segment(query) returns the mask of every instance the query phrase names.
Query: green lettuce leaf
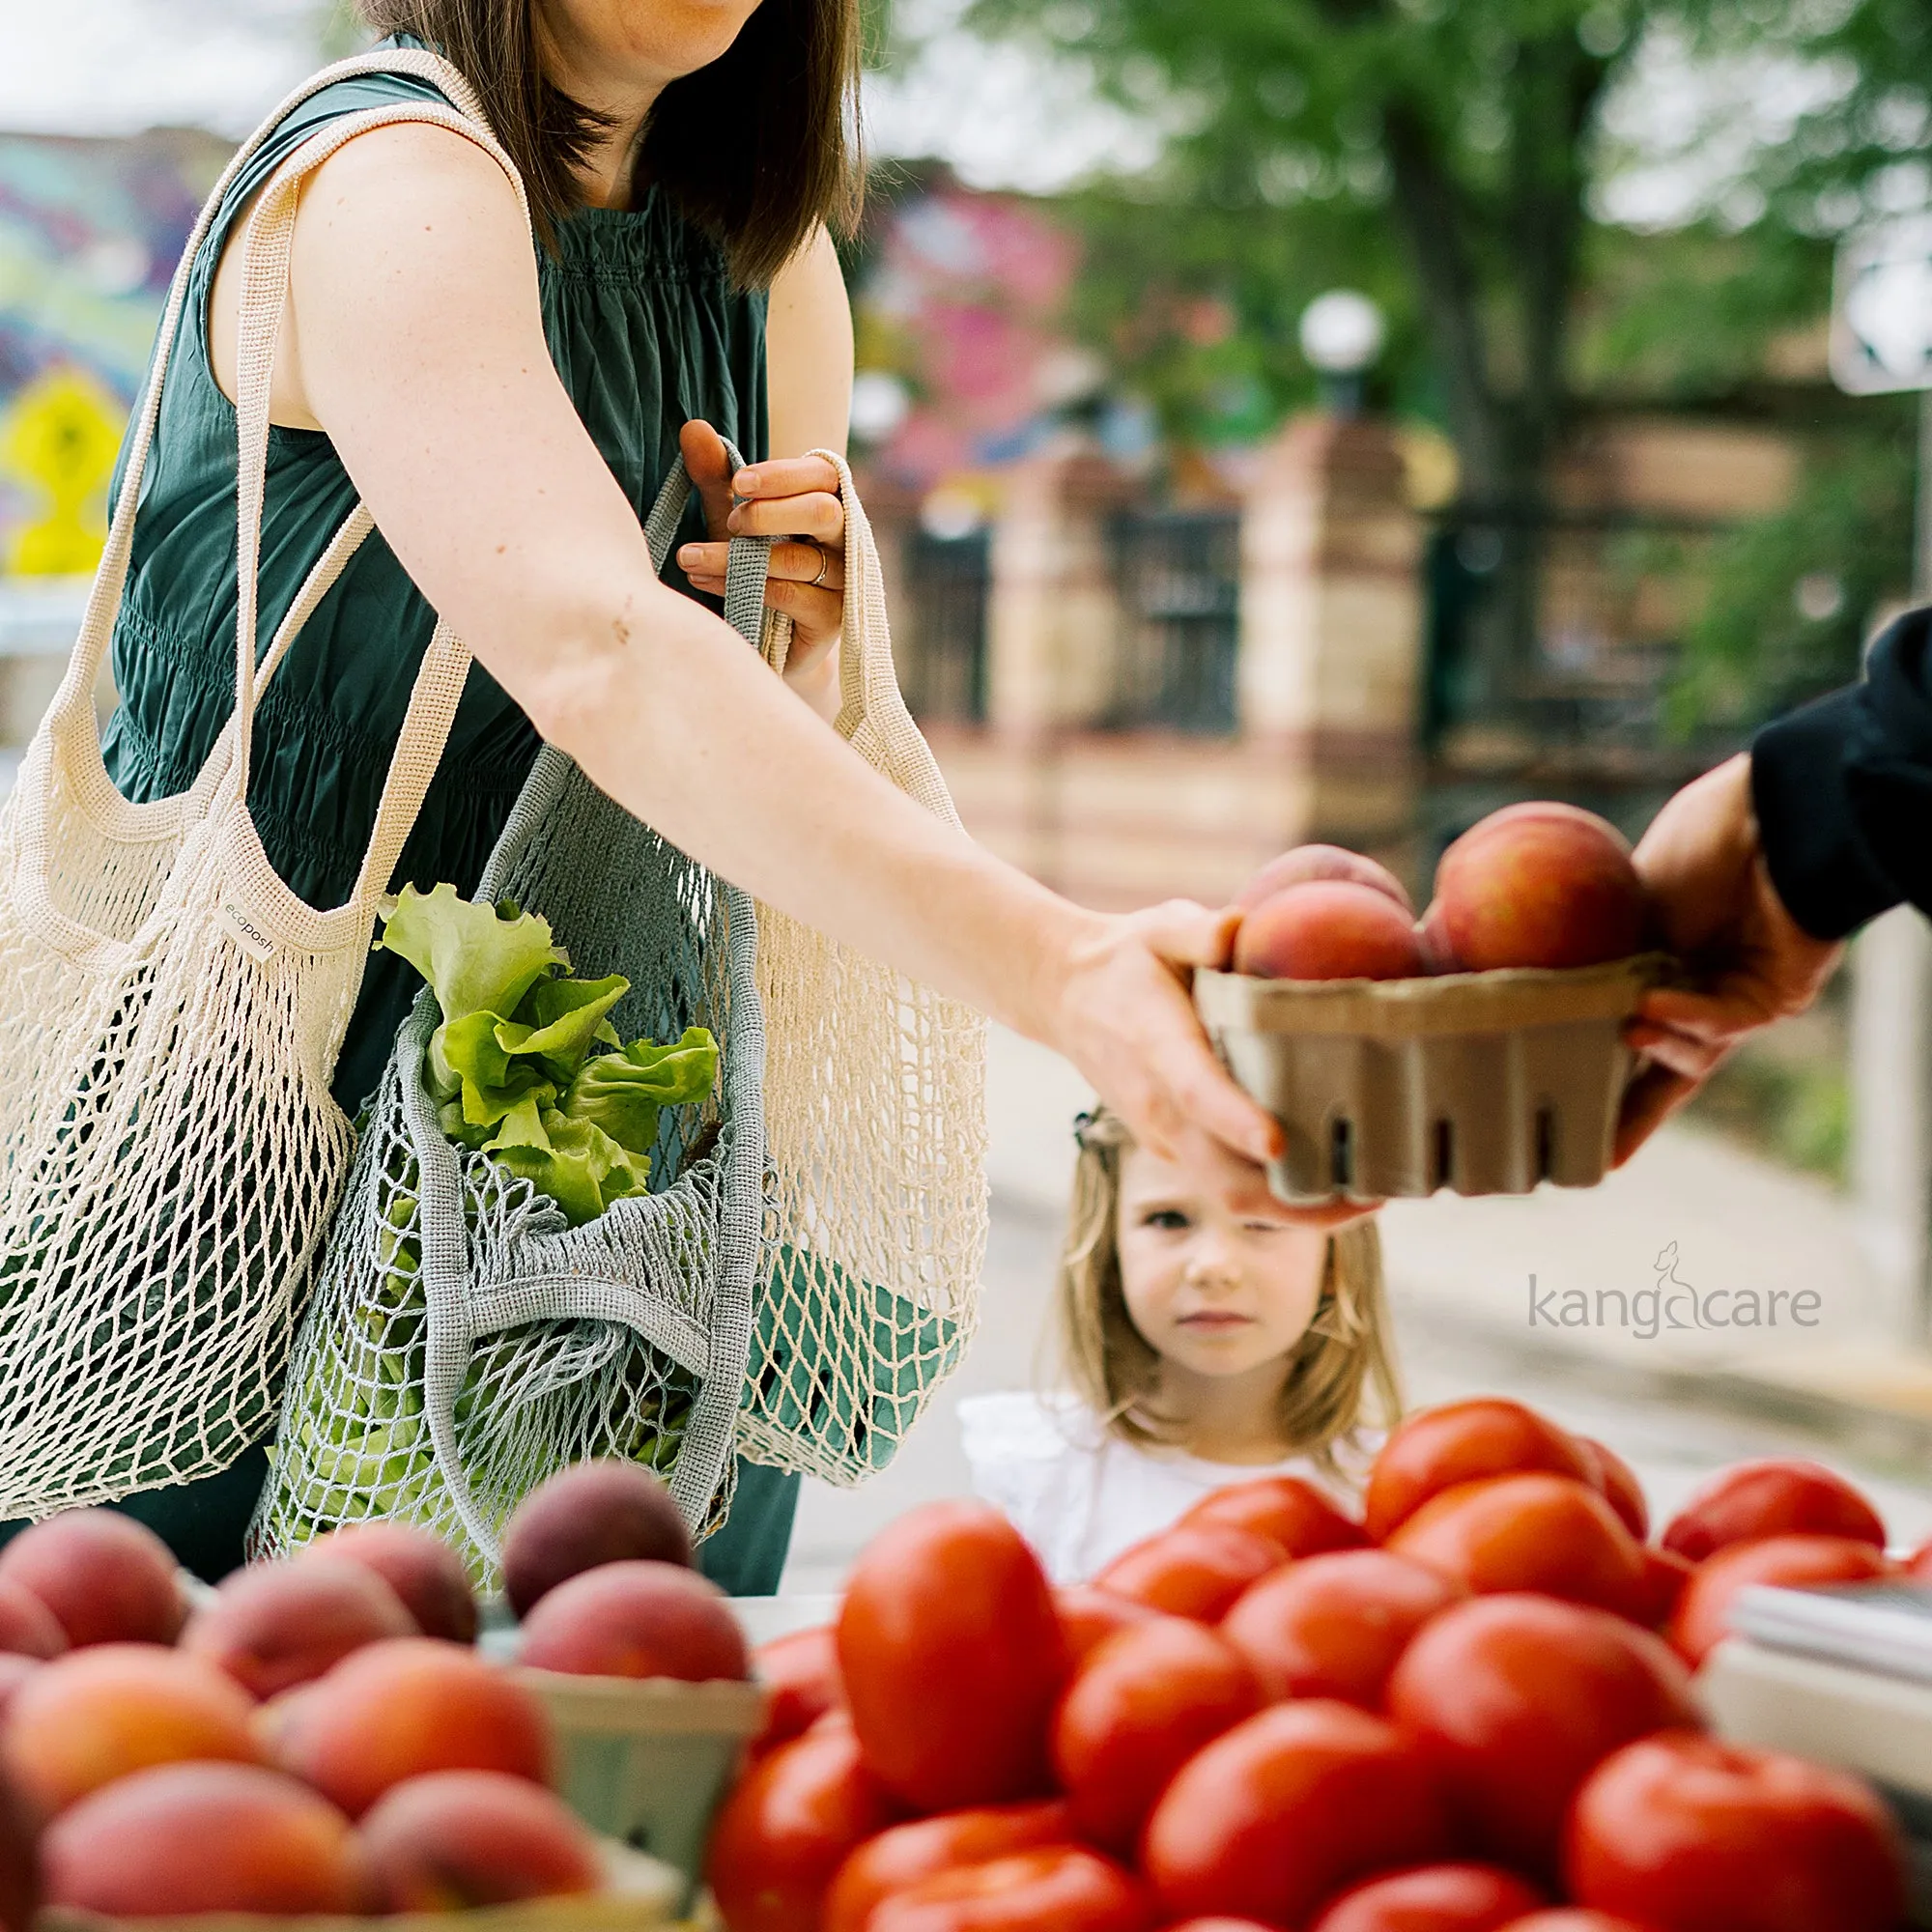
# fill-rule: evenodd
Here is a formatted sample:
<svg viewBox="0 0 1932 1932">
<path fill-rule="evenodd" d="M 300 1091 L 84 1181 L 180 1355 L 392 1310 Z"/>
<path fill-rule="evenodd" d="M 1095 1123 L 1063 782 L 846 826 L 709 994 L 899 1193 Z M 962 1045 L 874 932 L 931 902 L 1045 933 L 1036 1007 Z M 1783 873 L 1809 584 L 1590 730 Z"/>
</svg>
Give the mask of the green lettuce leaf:
<svg viewBox="0 0 1932 1932">
<path fill-rule="evenodd" d="M 510 1074 L 510 1059 L 497 1038 L 497 1029 L 501 1023 L 493 1011 L 483 1010 L 441 1024 L 431 1037 L 425 1075 L 431 1094 L 441 1101 L 465 1096 L 467 1118 L 473 1118 L 467 1103 L 468 1094 L 471 1089 L 493 1089 L 506 1084 Z"/>
<path fill-rule="evenodd" d="M 560 1084 L 569 1082 L 582 1066 L 595 1042 L 619 1043 L 606 1016 L 629 989 L 630 981 L 619 974 L 595 981 L 546 978 L 533 984 L 522 1003 L 513 1021 L 500 1023 L 495 1032 L 497 1042 L 507 1053 L 536 1056 L 543 1061 L 546 1070 Z"/>
<path fill-rule="evenodd" d="M 716 1041 L 706 1028 L 691 1028 L 675 1045 L 660 1045 L 646 1038 L 586 1062 L 570 1084 L 558 1105 L 564 1117 L 597 1126 L 621 1147 L 637 1154 L 647 1153 L 655 1142 L 661 1106 L 695 1104 L 707 1096 L 715 1084 L 719 1057 Z"/>
<path fill-rule="evenodd" d="M 572 1226 L 580 1226 L 601 1214 L 613 1201 L 648 1192 L 649 1159 L 625 1149 L 593 1123 L 569 1119 L 552 1107 L 542 1113 L 542 1127 L 550 1145 L 546 1149 L 528 1145 L 492 1148 L 493 1157 L 554 1200 Z"/>
<path fill-rule="evenodd" d="M 497 1124 L 496 1135 L 484 1143 L 484 1151 L 498 1154 L 509 1149 L 533 1149 L 548 1152 L 553 1145 L 543 1119 L 546 1112 L 552 1111 L 556 1090 L 550 1082 L 543 1082 L 517 1101 Z"/>
<path fill-rule="evenodd" d="M 499 1015 L 513 1014 L 533 984 L 555 967 L 568 968 L 568 955 L 553 944 L 550 923 L 537 915 L 518 912 L 507 918 L 488 902 L 475 903 L 460 898 L 453 886 L 443 882 L 426 895 L 405 887 L 376 947 L 395 952 L 416 967 L 433 988 L 446 1023 L 487 1010 Z"/>
</svg>

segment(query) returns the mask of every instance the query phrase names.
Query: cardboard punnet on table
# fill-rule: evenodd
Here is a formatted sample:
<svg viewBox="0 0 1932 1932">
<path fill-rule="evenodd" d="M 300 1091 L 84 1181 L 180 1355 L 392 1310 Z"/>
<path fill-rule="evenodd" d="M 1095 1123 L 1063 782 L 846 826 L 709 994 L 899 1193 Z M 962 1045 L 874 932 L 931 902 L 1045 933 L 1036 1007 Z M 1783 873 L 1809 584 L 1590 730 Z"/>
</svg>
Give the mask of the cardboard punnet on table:
<svg viewBox="0 0 1932 1932">
<path fill-rule="evenodd" d="M 1203 971 L 1195 976 L 1196 1006 L 1214 1047 L 1239 1085 L 1282 1122 L 1287 1147 L 1268 1172 L 1274 1193 L 1293 1204 L 1426 1196 L 1443 1187 L 1462 1195 L 1528 1193 L 1545 1179 L 1566 1186 L 1594 1185 L 1610 1165 L 1618 1111 L 1634 1060 L 1621 1033 L 1646 988 L 1663 977 L 1668 961 L 1645 954 L 1599 966 L 1563 970 L 1512 969 L 1391 980 L 1285 980 Z"/>
</svg>

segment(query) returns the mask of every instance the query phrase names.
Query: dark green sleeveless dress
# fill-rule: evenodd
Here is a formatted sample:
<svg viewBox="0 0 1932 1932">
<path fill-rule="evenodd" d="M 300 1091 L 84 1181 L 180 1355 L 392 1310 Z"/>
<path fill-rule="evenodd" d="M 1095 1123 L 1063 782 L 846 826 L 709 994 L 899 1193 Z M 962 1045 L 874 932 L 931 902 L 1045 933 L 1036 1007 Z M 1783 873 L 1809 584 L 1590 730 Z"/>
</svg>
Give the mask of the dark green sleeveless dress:
<svg viewBox="0 0 1932 1932">
<path fill-rule="evenodd" d="M 233 710 L 236 592 L 236 416 L 209 366 L 206 316 L 213 272 L 233 222 L 279 163 L 327 121 L 368 107 L 440 95 L 413 76 L 372 74 L 334 84 L 291 113 L 235 184 L 192 274 L 188 304 L 142 494 L 126 597 L 112 646 L 120 703 L 103 735 L 107 769 L 124 795 L 144 802 L 186 789 Z M 641 518 L 678 454 L 678 431 L 688 418 L 707 418 L 753 462 L 767 453 L 763 296 L 733 289 L 717 246 L 653 192 L 633 212 L 582 211 L 561 223 L 555 253 L 538 257 L 544 327 L 555 366 L 589 433 Z M 296 643 L 261 703 L 249 804 L 269 856 L 282 877 L 315 907 L 341 905 L 352 890 L 434 614 L 379 534 L 367 541 Z M 392 883 L 472 891 L 539 748 L 534 727 L 481 666 L 472 668 L 446 751 Z M 355 492 L 326 434 L 271 430 L 261 573 L 259 645 L 265 651 L 305 576 L 355 501 Z M 124 1507 L 159 1529 L 192 1570 L 215 1577 L 242 1560 L 242 1535 L 267 1471 L 260 1449 L 221 1476 L 131 1498 Z M 703 1548 L 704 1568 L 737 1595 L 774 1592 L 788 1542 L 798 1480 L 744 1465 L 730 1523 Z M 337 1101 L 353 1115 L 375 1087 L 418 981 L 399 958 L 374 954 L 333 1082 Z"/>
</svg>

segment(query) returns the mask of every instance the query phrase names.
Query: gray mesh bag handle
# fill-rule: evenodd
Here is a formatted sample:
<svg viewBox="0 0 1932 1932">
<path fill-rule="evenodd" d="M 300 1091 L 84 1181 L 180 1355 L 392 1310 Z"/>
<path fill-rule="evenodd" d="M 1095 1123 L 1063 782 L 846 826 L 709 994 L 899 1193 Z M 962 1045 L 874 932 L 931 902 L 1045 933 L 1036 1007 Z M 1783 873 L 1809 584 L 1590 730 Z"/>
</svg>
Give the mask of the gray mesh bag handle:
<svg viewBox="0 0 1932 1932">
<path fill-rule="evenodd" d="M 621 1036 L 675 1040 L 689 1025 L 708 1026 L 720 1042 L 720 1089 L 706 1106 L 663 1110 L 648 1194 L 618 1201 L 577 1229 L 529 1182 L 444 1137 L 423 1079 L 423 1058 L 442 1014 L 427 987 L 399 1032 L 293 1358 L 270 1479 L 250 1532 L 252 1555 L 281 1555 L 340 1522 L 379 1516 L 416 1520 L 464 1548 L 479 1577 L 496 1572 L 501 1521 L 527 1490 L 556 1468 L 590 1456 L 624 1456 L 659 1469 L 695 1533 L 720 1522 L 727 1503 L 762 1249 L 767 1166 L 762 1095 L 766 1063 L 753 903 L 612 803 L 561 752 L 545 747 L 514 806 L 476 894 L 541 913 L 581 976 L 626 975 L 631 989 L 611 1015 Z M 724 615 L 751 642 L 761 637 L 770 540 L 741 537 L 731 543 Z M 654 564 L 663 571 L 693 487 L 681 464 L 668 479 L 644 527 Z"/>
</svg>

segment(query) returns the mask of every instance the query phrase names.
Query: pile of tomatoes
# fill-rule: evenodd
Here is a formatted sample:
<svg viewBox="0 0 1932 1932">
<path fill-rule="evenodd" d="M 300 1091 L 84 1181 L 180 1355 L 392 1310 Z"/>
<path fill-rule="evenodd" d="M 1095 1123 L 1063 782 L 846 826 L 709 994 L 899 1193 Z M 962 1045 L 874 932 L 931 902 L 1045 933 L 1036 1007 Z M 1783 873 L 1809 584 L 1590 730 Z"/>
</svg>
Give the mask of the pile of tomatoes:
<svg viewBox="0 0 1932 1932">
<path fill-rule="evenodd" d="M 1885 1555 L 1883 1523 L 1857 1491 L 1815 1463 L 1760 1462 L 1723 1472 L 1653 1543 L 1635 1477 L 1613 1453 L 1512 1402 L 1479 1399 L 1417 1414 L 1392 1435 L 1371 1470 L 1359 1521 L 1295 1478 L 1268 1476 L 1220 1492 L 1085 1586 L 1054 1592 L 1027 1546 L 997 1512 L 965 1502 L 914 1511 L 874 1542 L 855 1569 L 837 1627 L 781 1639 L 758 1660 L 774 1694 L 770 1725 L 713 1833 L 710 1880 L 728 1932 L 1890 1932 L 1905 1913 L 1902 1850 L 1889 1812 L 1859 1778 L 1793 1756 L 1729 1746 L 1704 1735 L 1691 1680 L 1744 1584 L 1911 1575 Z"/>
</svg>

